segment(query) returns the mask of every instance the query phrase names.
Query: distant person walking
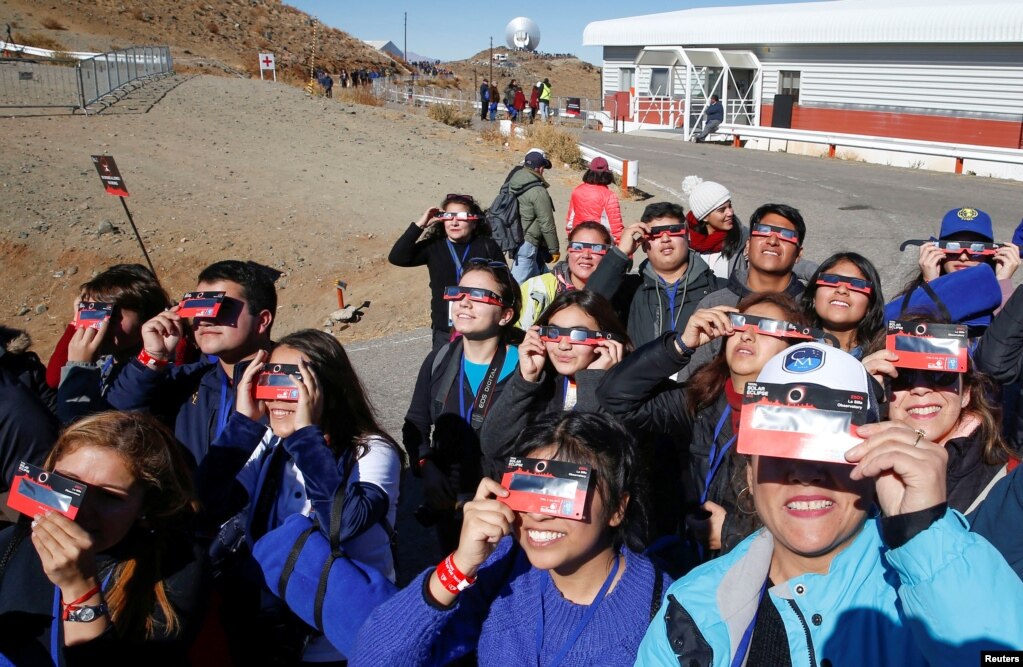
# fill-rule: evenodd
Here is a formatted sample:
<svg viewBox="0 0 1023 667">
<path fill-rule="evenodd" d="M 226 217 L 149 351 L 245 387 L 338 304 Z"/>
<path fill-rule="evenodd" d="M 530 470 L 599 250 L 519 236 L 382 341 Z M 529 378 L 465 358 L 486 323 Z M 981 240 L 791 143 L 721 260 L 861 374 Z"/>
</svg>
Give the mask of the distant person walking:
<svg viewBox="0 0 1023 667">
<path fill-rule="evenodd" d="M 480 105 L 480 112 L 481 120 L 487 120 L 487 112 L 489 104 L 489 83 L 487 79 L 484 79 L 479 89 Z"/>
<path fill-rule="evenodd" d="M 516 85 L 513 101 L 513 105 L 515 110 L 515 120 L 521 120 L 522 115 L 526 104 L 526 100 L 521 86 Z"/>
<path fill-rule="evenodd" d="M 549 185 L 543 177 L 544 170 L 551 168 L 552 164 L 544 151 L 534 147 L 526 154 L 522 165 L 515 167 L 506 179 L 510 190 L 517 198 L 524 239 L 516 254 L 511 276 L 520 284 L 532 277 L 548 272 L 546 262 L 556 263 L 561 257 L 555 222 L 553 201 L 547 191 Z"/>
<path fill-rule="evenodd" d="M 566 221 L 566 233 L 570 234 L 576 224 L 587 221 L 597 222 L 607 229 L 616 244 L 620 241 L 623 229 L 623 224 L 618 197 L 608 186 L 615 181 L 607 160 L 603 157 L 596 157 L 591 162 L 583 177 L 583 183 L 576 187 L 571 194 Z"/>
<path fill-rule="evenodd" d="M 325 98 L 332 99 L 333 78 L 329 73 L 323 72 L 319 80 L 320 85 L 323 86 Z"/>
<path fill-rule="evenodd" d="M 530 124 L 534 123 L 539 105 L 539 97 L 542 86 L 542 82 L 537 82 L 537 84 L 532 87 L 529 103 L 530 109 Z"/>
<path fill-rule="evenodd" d="M 517 113 L 514 104 L 515 91 L 517 87 L 514 79 L 512 79 L 504 90 L 503 101 L 510 118 L 513 122 L 517 120 Z"/>
<path fill-rule="evenodd" d="M 499 97 L 499 91 L 496 82 L 490 84 L 488 90 L 488 99 L 489 121 L 495 121 L 496 119 Z"/>
<path fill-rule="evenodd" d="M 550 104 L 552 92 L 551 85 L 548 78 L 545 78 L 541 84 L 541 89 L 539 93 L 540 113 L 541 117 L 546 121 L 549 120 L 550 114 Z"/>
<path fill-rule="evenodd" d="M 705 111 L 706 117 L 706 121 L 702 131 L 698 135 L 694 135 L 693 141 L 697 143 L 703 142 L 705 138 L 716 130 L 724 120 L 724 111 L 717 95 L 712 95 Z"/>
</svg>

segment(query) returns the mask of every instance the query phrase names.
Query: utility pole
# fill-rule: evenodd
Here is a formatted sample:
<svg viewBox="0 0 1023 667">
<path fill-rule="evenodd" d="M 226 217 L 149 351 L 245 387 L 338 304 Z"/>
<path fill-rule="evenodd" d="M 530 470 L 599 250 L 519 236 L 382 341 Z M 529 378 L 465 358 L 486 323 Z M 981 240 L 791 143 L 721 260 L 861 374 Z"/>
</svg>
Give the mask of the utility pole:
<svg viewBox="0 0 1023 667">
<path fill-rule="evenodd" d="M 404 14 L 404 34 L 403 55 L 403 59 L 408 63 L 407 38 L 407 11 Z"/>
<path fill-rule="evenodd" d="M 493 38 L 491 35 L 490 40 L 490 78 L 491 84 L 493 81 Z"/>
</svg>

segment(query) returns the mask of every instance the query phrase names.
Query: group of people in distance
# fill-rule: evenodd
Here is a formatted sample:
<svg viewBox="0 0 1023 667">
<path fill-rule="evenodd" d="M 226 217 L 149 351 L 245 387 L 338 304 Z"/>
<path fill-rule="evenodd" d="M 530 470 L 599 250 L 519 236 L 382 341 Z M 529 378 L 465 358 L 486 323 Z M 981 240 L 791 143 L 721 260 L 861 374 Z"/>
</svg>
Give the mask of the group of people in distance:
<svg viewBox="0 0 1023 667">
<path fill-rule="evenodd" d="M 479 88 L 480 112 L 481 120 L 495 121 L 502 104 L 509 119 L 514 122 L 523 122 L 525 118 L 525 110 L 528 102 L 530 124 L 534 123 L 538 112 L 542 120 L 547 121 L 551 115 L 550 106 L 552 95 L 550 80 L 546 78 L 531 86 L 528 97 L 516 80 L 512 78 L 501 94 L 496 79 L 492 82 L 484 78 Z"/>
<path fill-rule="evenodd" d="M 766 203 L 740 221 L 727 186 L 688 176 L 682 185 L 688 201 L 650 203 L 637 222 L 623 221 L 606 159 L 593 160 L 567 206 L 563 259 L 544 173 L 552 164 L 537 148 L 505 179 L 518 199 L 523 245 L 510 250 L 491 237 L 485 209 L 470 194 L 447 194 L 408 225 L 388 256 L 396 266 L 428 267 L 432 348 L 417 372 L 400 439 L 385 432 L 342 344 L 328 333 L 306 328 L 276 339 L 276 272 L 252 261 L 220 260 L 199 272 L 194 292 L 172 299 L 148 269 L 134 264 L 110 266 L 82 284 L 73 317 L 45 366 L 21 331 L 0 326 L 0 488 L 18 511 L 0 530 L 0 663 L 22 665 L 126 664 L 525 665 L 956 665 L 981 663 L 981 651 L 1023 651 L 1023 484 L 1018 467 L 1023 415 L 1017 408 L 1023 364 L 1023 292 L 1011 287 L 1021 256 L 979 208 L 959 207 L 944 214 L 936 238 L 919 240 L 919 273 L 887 302 L 870 259 L 843 248 L 817 264 L 802 255 L 812 225 L 790 204 Z M 398 498 L 406 471 L 421 479 L 423 505 L 406 510 L 434 532 L 446 558 L 395 588 Z M 337 606 L 356 612 L 353 627 L 333 627 Z M 369 581 L 387 593 L 371 606 L 358 591 Z M 361 569 L 343 585 L 332 574 L 340 563 Z M 942 368 L 919 368 L 921 350 L 947 362 Z M 288 586 L 305 591 L 301 610 Z M 284 571 L 269 575 L 267 553 Z M 285 540 L 297 520 L 302 537 Z M 890 321 L 914 334 L 890 333 Z"/>
</svg>

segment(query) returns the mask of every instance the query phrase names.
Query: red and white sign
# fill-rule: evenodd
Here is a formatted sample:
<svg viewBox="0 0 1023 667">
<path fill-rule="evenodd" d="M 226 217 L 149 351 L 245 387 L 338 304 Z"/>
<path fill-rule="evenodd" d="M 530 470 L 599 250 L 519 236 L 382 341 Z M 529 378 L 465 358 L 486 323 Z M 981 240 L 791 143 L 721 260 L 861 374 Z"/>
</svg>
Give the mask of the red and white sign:
<svg viewBox="0 0 1023 667">
<path fill-rule="evenodd" d="M 275 70 L 275 59 L 273 54 L 269 53 L 259 53 L 259 65 L 261 71 L 266 70 Z"/>
</svg>

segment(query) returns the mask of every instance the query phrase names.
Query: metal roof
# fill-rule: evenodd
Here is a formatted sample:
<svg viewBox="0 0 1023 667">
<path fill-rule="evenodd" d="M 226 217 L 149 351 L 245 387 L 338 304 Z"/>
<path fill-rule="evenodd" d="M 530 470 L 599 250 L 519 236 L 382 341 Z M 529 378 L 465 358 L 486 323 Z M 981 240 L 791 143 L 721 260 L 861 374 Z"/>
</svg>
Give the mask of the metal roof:
<svg viewBox="0 0 1023 667">
<path fill-rule="evenodd" d="M 967 3 L 960 0 L 832 0 L 788 4 L 701 8 L 592 22 L 584 29 L 583 44 L 587 46 L 706 45 L 836 44 L 841 43 L 990 43 L 1023 42 L 1023 3 L 1019 0 L 977 0 Z"/>
</svg>

